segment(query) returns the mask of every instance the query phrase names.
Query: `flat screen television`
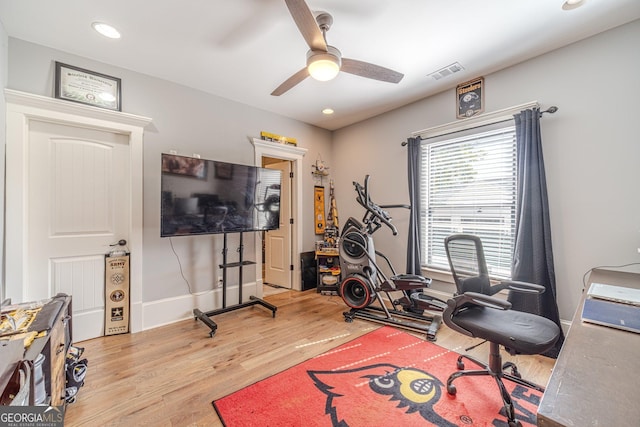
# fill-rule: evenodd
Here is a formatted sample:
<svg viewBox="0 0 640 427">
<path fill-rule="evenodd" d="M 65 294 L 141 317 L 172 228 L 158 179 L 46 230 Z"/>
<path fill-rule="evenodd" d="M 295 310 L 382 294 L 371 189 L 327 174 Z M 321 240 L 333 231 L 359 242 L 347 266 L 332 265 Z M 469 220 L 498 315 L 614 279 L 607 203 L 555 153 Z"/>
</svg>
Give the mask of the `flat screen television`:
<svg viewBox="0 0 640 427">
<path fill-rule="evenodd" d="M 279 228 L 280 206 L 281 172 L 277 170 L 162 153 L 161 176 L 161 237 L 273 230 Z"/>
</svg>

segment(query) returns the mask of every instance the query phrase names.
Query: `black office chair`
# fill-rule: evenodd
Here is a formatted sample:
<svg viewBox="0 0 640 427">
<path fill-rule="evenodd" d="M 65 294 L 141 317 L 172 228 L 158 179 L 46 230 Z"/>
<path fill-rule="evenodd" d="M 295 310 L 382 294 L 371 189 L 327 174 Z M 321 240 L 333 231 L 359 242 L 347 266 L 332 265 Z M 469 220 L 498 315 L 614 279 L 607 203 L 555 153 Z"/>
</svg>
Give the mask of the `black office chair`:
<svg viewBox="0 0 640 427">
<path fill-rule="evenodd" d="M 507 289 L 511 292 L 524 292 L 536 295 L 545 291 L 543 286 L 523 282 L 505 281 L 491 285 L 481 241 L 477 236 L 465 234 L 457 234 L 445 238 L 445 248 L 457 290 L 453 298 L 448 300 L 443 316 L 444 323 L 452 329 L 467 336 L 484 339 L 490 343 L 489 364 L 484 363 L 474 357 L 466 355 L 459 356 L 457 363 L 458 372 L 451 374 L 447 382 L 447 392 L 453 396 L 457 391 L 452 381 L 462 376 L 473 376 L 488 375 L 494 378 L 499 388 L 510 427 L 522 426 L 515 418 L 515 410 L 510 396 L 502 380 L 504 378 L 526 387 L 543 392 L 543 387 L 521 378 L 516 366 L 510 362 L 503 365 L 499 346 L 504 347 L 509 354 L 541 354 L 552 348 L 561 333 L 558 326 L 551 320 L 534 314 L 513 310 L 510 301 L 492 296 L 501 290 Z M 479 370 L 464 370 L 464 358 L 483 368 Z M 511 374 L 504 371 L 511 367 Z"/>
</svg>

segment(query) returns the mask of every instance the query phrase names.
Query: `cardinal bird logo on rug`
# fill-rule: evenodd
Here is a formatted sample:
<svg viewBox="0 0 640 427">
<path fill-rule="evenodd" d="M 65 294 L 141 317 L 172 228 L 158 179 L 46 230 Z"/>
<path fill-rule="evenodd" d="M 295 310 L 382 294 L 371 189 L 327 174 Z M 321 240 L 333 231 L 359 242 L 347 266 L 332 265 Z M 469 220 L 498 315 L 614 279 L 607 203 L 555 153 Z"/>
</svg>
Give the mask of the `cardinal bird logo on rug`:
<svg viewBox="0 0 640 427">
<path fill-rule="evenodd" d="M 442 382 L 432 375 L 419 369 L 399 367 L 391 364 L 377 364 L 356 369 L 336 371 L 307 371 L 318 389 L 327 395 L 325 412 L 331 416 L 333 427 L 344 427 L 350 425 L 349 420 L 354 420 L 363 425 L 378 425 L 385 420 L 393 419 L 400 420 L 408 414 L 418 415 L 437 426 L 450 427 L 456 426 L 435 412 L 434 405 L 439 401 L 442 394 Z M 342 397 L 349 397 L 343 401 Z"/>
</svg>

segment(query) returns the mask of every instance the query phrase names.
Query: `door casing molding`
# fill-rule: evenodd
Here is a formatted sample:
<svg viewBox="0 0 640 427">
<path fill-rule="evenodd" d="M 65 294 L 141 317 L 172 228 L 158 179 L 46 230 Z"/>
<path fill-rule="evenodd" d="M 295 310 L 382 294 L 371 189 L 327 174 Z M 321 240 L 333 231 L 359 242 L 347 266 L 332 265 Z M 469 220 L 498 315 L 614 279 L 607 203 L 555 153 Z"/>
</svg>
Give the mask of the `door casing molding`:
<svg viewBox="0 0 640 427">
<path fill-rule="evenodd" d="M 292 230 L 292 246 L 291 250 L 293 267 L 292 286 L 293 290 L 301 290 L 301 275 L 299 263 L 293 262 L 296 256 L 298 256 L 303 245 L 302 242 L 303 237 L 302 224 L 302 192 L 303 188 L 302 181 L 302 160 L 308 150 L 300 147 L 270 142 L 255 138 L 251 139 L 255 149 L 255 165 L 260 167 L 262 164 L 262 157 L 268 157 L 275 158 L 292 162 L 292 168 L 294 176 L 291 192 L 292 196 L 292 211 L 294 222 Z M 258 297 L 262 297 L 263 280 L 261 263 L 256 263 L 256 285 Z M 257 238 L 255 244 L 255 252 L 257 258 L 262 250 L 262 239 Z"/>
<path fill-rule="evenodd" d="M 143 165 L 143 130 L 153 120 L 146 117 L 88 106 L 71 102 L 4 88 L 7 115 L 6 126 L 6 189 L 5 198 L 6 204 L 5 227 L 5 296 L 11 298 L 16 302 L 24 302 L 26 285 L 29 279 L 27 268 L 27 227 L 28 207 L 27 202 L 28 178 L 28 142 L 30 122 L 34 120 L 64 125 L 94 129 L 125 135 L 129 138 L 131 180 L 130 203 L 131 215 L 128 246 L 132 253 L 130 268 L 131 300 L 130 332 L 142 331 L 142 283 Z"/>
</svg>

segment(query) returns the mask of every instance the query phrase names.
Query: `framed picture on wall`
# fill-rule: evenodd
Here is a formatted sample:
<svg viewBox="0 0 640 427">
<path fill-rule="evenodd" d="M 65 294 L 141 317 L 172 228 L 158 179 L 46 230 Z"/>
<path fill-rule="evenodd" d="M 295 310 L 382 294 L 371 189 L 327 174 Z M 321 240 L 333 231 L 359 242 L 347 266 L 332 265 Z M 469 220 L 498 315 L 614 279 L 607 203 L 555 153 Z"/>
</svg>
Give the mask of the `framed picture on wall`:
<svg viewBox="0 0 640 427">
<path fill-rule="evenodd" d="M 233 178 L 233 165 L 227 163 L 217 162 L 215 168 L 215 174 L 216 178 L 225 179 L 229 179 L 229 180 Z"/>
<path fill-rule="evenodd" d="M 484 110 L 484 77 L 480 77 L 473 80 L 458 85 L 456 89 L 456 114 L 457 118 L 467 118 L 482 113 Z"/>
<path fill-rule="evenodd" d="M 121 79 L 69 65 L 55 61 L 55 98 L 81 103 L 93 106 L 117 111 L 121 111 Z"/>
<path fill-rule="evenodd" d="M 323 186 L 314 186 L 314 207 L 315 229 L 315 234 L 324 234 L 326 225 L 325 218 L 325 205 L 324 192 L 325 190 Z"/>
</svg>

